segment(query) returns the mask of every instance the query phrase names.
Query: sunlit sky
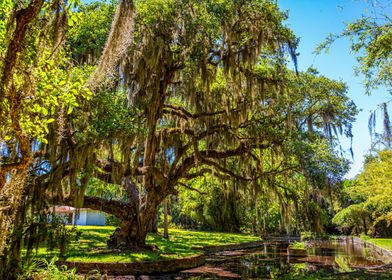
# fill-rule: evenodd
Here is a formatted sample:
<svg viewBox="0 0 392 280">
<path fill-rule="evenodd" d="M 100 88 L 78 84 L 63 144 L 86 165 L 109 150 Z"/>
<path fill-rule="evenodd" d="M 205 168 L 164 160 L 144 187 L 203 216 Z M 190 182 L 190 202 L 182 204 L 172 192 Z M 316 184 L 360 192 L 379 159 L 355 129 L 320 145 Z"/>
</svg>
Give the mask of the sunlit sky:
<svg viewBox="0 0 392 280">
<path fill-rule="evenodd" d="M 349 151 L 345 154 L 353 163 L 350 171 L 345 177 L 352 178 L 360 171 L 363 165 L 363 157 L 369 149 L 371 144 L 371 139 L 368 130 L 368 120 L 370 111 L 376 109 L 379 104 L 392 98 L 385 89 L 380 89 L 369 96 L 365 95 L 365 91 L 362 83 L 363 77 L 358 77 L 354 75 L 354 68 L 357 64 L 354 54 L 350 53 L 350 43 L 348 39 L 340 39 L 333 44 L 329 52 L 317 56 L 313 53 L 316 46 L 326 38 L 329 33 L 339 33 L 344 28 L 344 24 L 352 21 L 361 16 L 370 7 L 369 4 L 362 0 L 278 0 L 279 7 L 285 11 L 289 11 L 289 18 L 286 23 L 295 33 L 300 38 L 298 64 L 299 70 L 305 70 L 310 66 L 317 68 L 320 73 L 328 77 L 344 81 L 349 87 L 349 96 L 361 110 L 353 127 L 353 132 L 354 136 L 353 143 L 354 158 L 352 159 Z M 351 142 L 343 139 L 342 142 L 344 148 L 348 151 Z M 381 124 L 380 117 L 378 123 Z M 380 111 L 378 116 L 381 117 Z"/>
</svg>

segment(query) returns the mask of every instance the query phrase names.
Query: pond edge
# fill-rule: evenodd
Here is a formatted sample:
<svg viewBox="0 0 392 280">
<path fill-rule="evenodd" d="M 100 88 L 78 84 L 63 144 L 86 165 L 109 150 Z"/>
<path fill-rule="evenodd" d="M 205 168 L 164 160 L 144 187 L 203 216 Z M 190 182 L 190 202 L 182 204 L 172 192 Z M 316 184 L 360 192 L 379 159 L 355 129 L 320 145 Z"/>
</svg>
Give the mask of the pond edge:
<svg viewBox="0 0 392 280">
<path fill-rule="evenodd" d="M 154 261 L 130 262 L 85 262 L 67 261 L 63 263 L 69 269 L 76 269 L 77 273 L 84 274 L 89 274 L 93 272 L 110 275 L 131 275 L 152 274 L 176 272 L 181 270 L 194 268 L 205 264 L 207 255 L 215 252 L 224 251 L 246 249 L 259 247 L 266 242 L 261 240 L 260 241 L 239 243 L 226 245 L 208 246 L 202 248 L 203 253 L 189 257 Z"/>
</svg>

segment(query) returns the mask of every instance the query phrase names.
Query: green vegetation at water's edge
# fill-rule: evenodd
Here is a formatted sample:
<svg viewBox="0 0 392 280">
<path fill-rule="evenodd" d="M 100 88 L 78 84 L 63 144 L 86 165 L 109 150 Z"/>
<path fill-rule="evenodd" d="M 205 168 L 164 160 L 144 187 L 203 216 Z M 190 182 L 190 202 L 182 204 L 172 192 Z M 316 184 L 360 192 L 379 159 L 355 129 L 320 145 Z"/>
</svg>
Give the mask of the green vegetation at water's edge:
<svg viewBox="0 0 392 280">
<path fill-rule="evenodd" d="M 392 275 L 386 272 L 384 273 L 374 273 L 365 271 L 361 271 L 346 273 L 334 273 L 330 271 L 326 270 L 321 270 L 317 271 L 309 271 L 291 272 L 287 274 L 281 276 L 277 279 L 286 280 L 354 280 L 352 279 L 359 280 L 383 280 L 392 279 Z"/>
<path fill-rule="evenodd" d="M 158 251 L 122 252 L 115 252 L 107 250 L 106 241 L 116 228 L 108 226 L 103 227 L 99 226 L 81 226 L 77 228 L 82 232 L 79 241 L 71 243 L 68 255 L 68 261 L 96 262 L 123 262 L 152 261 L 162 259 L 170 259 L 186 257 L 193 255 L 200 254 L 204 246 L 210 246 L 232 244 L 247 242 L 259 241 L 260 238 L 252 235 L 210 232 L 193 231 L 174 229 L 169 229 L 169 240 L 164 239 L 162 235 L 158 234 L 149 234 L 147 238 L 147 244 L 158 246 Z M 38 257 L 50 257 L 57 252 L 49 252 L 42 248 L 38 252 Z"/>
<path fill-rule="evenodd" d="M 372 238 L 368 236 L 363 235 L 362 237 L 361 235 L 361 239 L 365 240 L 374 244 L 382 248 L 392 251 L 392 238 Z"/>
<path fill-rule="evenodd" d="M 305 242 L 295 242 L 291 244 L 290 243 L 289 248 L 294 249 L 305 249 Z"/>
</svg>

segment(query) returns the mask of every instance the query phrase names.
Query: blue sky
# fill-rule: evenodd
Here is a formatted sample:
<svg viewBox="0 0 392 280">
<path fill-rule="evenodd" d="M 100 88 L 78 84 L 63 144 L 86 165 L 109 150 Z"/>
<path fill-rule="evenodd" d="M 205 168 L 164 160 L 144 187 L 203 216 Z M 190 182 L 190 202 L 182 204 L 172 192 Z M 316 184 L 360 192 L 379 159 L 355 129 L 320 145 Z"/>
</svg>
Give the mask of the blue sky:
<svg viewBox="0 0 392 280">
<path fill-rule="evenodd" d="M 361 0 L 277 0 L 281 10 L 289 10 L 289 18 L 286 23 L 295 33 L 300 38 L 298 64 L 299 70 L 305 70 L 310 66 L 317 68 L 321 74 L 331 78 L 344 81 L 349 87 L 349 96 L 356 104 L 361 111 L 358 116 L 353 128 L 354 137 L 353 142 L 354 160 L 347 152 L 347 157 L 353 161 L 350 172 L 345 177 L 352 178 L 361 170 L 364 156 L 370 148 L 371 140 L 368 131 L 368 122 L 369 112 L 377 108 L 377 105 L 384 101 L 391 99 L 390 95 L 383 89 L 376 91 L 370 96 L 366 95 L 362 82 L 363 77 L 355 77 L 353 68 L 357 65 L 354 54 L 350 53 L 350 43 L 348 39 L 340 39 L 333 44 L 328 54 L 314 55 L 314 50 L 319 43 L 324 40 L 329 33 L 339 33 L 344 28 L 344 24 L 352 21 L 360 17 L 369 6 L 365 1 Z M 343 139 L 342 144 L 347 150 L 350 146 L 350 142 Z"/>
</svg>

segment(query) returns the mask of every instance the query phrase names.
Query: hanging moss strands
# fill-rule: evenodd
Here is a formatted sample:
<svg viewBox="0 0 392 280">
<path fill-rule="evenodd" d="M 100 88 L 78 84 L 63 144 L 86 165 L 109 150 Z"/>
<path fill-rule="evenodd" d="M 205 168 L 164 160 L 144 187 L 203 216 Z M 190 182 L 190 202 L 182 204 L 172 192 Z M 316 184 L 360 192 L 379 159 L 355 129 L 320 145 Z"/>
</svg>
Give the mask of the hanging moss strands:
<svg viewBox="0 0 392 280">
<path fill-rule="evenodd" d="M 91 89 L 93 90 L 101 84 L 106 75 L 112 76 L 114 74 L 114 70 L 119 60 L 123 58 L 127 50 L 132 43 L 134 18 L 134 4 L 132 0 L 121 0 L 117 8 L 106 44 L 97 67 L 91 77 L 88 83 Z"/>
<path fill-rule="evenodd" d="M 338 126 L 348 136 L 357 108 L 346 96 L 346 86 L 342 83 L 328 79 L 311 69 L 306 72 L 290 71 L 286 66 L 288 53 L 296 64 L 295 51 L 298 40 L 283 23 L 286 18 L 274 1 L 263 0 L 243 1 L 121 0 L 116 10 L 104 3 L 85 4 L 80 9 L 71 7 L 69 2 L 53 2 L 52 13 L 35 15 L 32 26 L 54 36 L 49 42 L 41 41 L 39 46 L 30 41 L 31 49 L 37 49 L 37 57 L 32 64 L 26 54 L 25 72 L 35 71 L 27 65 L 39 65 L 36 87 L 12 81 L 17 93 L 29 88 L 34 89 L 5 102 L 8 115 L 10 104 L 19 98 L 26 99 L 9 124 L 2 124 L 1 144 L 0 187 L 0 226 L 16 234 L 23 232 L 23 242 L 13 242 L 12 248 L 4 246 L 13 236 L 0 237 L 1 261 L 5 268 L 0 273 L 9 273 L 12 263 L 23 261 L 20 257 L 21 247 L 27 246 L 27 257 L 40 244 L 47 242 L 50 248 L 59 247 L 64 258 L 67 241 L 56 243 L 56 236 L 72 235 L 60 224 L 48 225 L 48 211 L 58 204 L 103 211 L 119 220 L 119 227 L 107 242 L 110 250 L 149 250 L 145 237 L 156 219 L 159 206 L 169 197 L 176 199 L 191 190 L 209 197 L 201 217 L 211 225 L 222 230 L 241 231 L 242 225 L 241 214 L 247 206 L 239 203 L 246 199 L 252 206 L 254 233 L 260 233 L 262 220 L 264 232 L 275 230 L 274 223 L 279 221 L 282 233 L 305 229 L 323 231 L 322 224 L 313 214 L 323 202 L 321 192 L 339 184 L 344 169 L 333 148 Z M 98 47 L 82 46 L 94 14 L 106 29 L 97 33 L 106 35 Z M 83 24 L 71 24 L 66 31 L 64 10 L 71 19 L 75 11 Z M 1 209 L 10 205 L 3 197 L 16 202 L 12 215 Z M 10 217 L 17 217 L 17 226 L 10 227 Z M 48 57 L 47 52 L 54 45 L 61 46 Z M 23 133 L 12 123 L 14 119 L 18 120 Z M 295 221 L 298 215 L 304 216 L 302 225 Z M 32 33 L 38 41 L 44 35 Z M 37 120 L 26 126 L 25 119 Z M 22 109 L 34 108 L 23 115 Z M 11 164 L 23 166 L 23 168 L 12 168 Z M 52 27 L 59 26 L 59 33 Z"/>
</svg>

